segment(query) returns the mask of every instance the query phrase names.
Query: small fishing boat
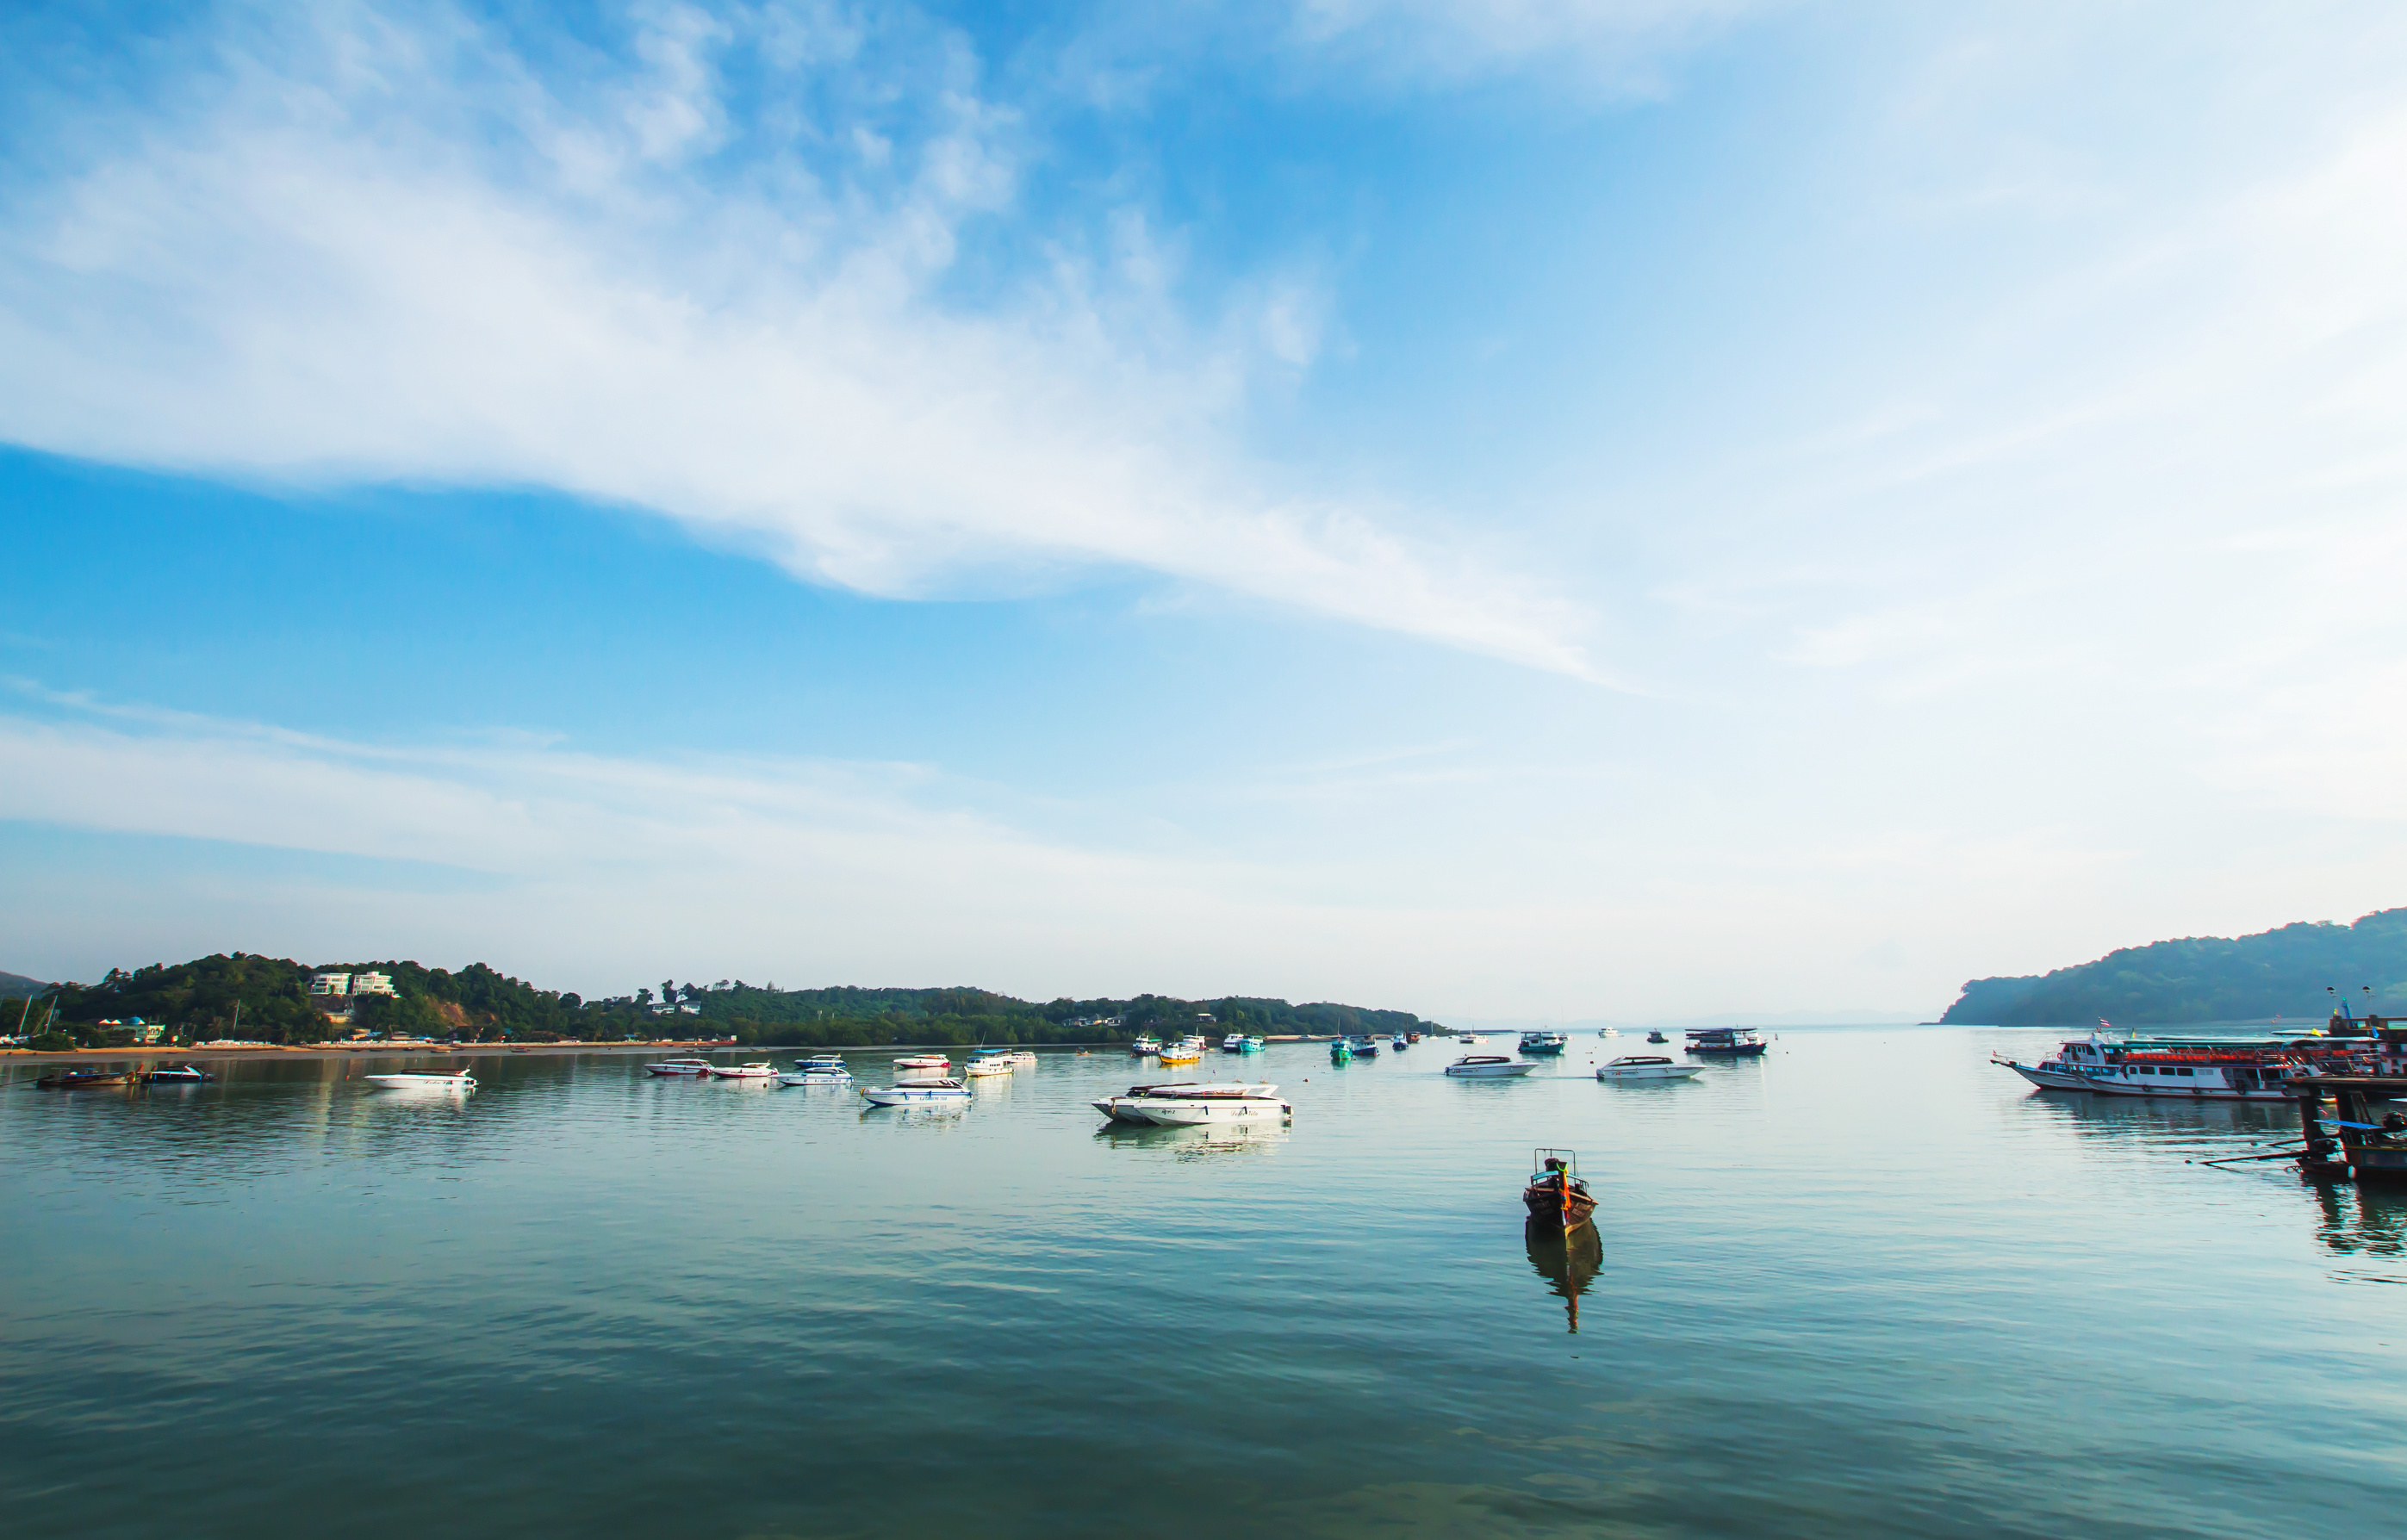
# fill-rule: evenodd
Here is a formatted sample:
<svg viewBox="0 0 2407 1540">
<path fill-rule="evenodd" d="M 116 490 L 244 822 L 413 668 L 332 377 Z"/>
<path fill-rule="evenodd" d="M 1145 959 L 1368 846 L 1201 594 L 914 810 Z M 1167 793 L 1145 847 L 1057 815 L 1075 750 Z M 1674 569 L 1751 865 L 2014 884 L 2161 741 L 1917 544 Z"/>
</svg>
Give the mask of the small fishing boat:
<svg viewBox="0 0 2407 1540">
<path fill-rule="evenodd" d="M 729 1066 L 710 1065 L 707 1072 L 714 1078 L 742 1080 L 765 1080 L 775 1077 L 778 1072 L 771 1062 L 765 1060 L 757 1062 Z"/>
<path fill-rule="evenodd" d="M 1541 1148 L 1532 1152 L 1533 1173 L 1523 1193 L 1525 1205 L 1531 1219 L 1555 1220 L 1567 1233 L 1590 1222 L 1596 1205 L 1586 1183 L 1576 1176 L 1576 1154 L 1569 1150 Z"/>
<path fill-rule="evenodd" d="M 1233 1032 L 1225 1035 L 1219 1047 L 1222 1053 L 1236 1054 L 1246 1051 L 1246 1038 L 1244 1034 Z"/>
<path fill-rule="evenodd" d="M 1347 1063 L 1355 1056 L 1352 1045 L 1346 1039 L 1341 1037 L 1331 1042 L 1329 1052 L 1332 1063 Z"/>
<path fill-rule="evenodd" d="M 1768 1050 L 1768 1043 L 1757 1033 L 1747 1029 L 1733 1027 L 1688 1031 L 1684 1051 L 1688 1053 L 1731 1057 L 1759 1057 Z"/>
<path fill-rule="evenodd" d="M 921 1081 L 900 1081 L 889 1088 L 861 1088 L 860 1094 L 874 1106 L 935 1105 L 963 1104 L 972 1098 L 963 1080 L 955 1078 L 933 1078 Z"/>
<path fill-rule="evenodd" d="M 1246 1121 L 1291 1115 L 1291 1106 L 1276 1098 L 1277 1086 L 1268 1082 L 1186 1082 L 1133 1086 L 1123 1095 L 1100 1099 L 1090 1104 L 1114 1121 L 1147 1126 L 1196 1126 L 1208 1123 Z"/>
<path fill-rule="evenodd" d="M 1702 1073 L 1702 1065 L 1678 1063 L 1666 1056 L 1624 1056 L 1613 1060 L 1596 1071 L 1597 1079 L 1616 1081 L 1662 1080 L 1686 1080 Z"/>
<path fill-rule="evenodd" d="M 1379 1040 L 1368 1036 L 1357 1035 L 1346 1039 L 1354 1057 L 1375 1057 L 1380 1051 Z"/>
<path fill-rule="evenodd" d="M 131 1084 L 135 1079 L 134 1072 L 102 1069 L 67 1068 L 38 1078 L 36 1083 L 37 1087 L 47 1089 L 79 1089 L 116 1086 Z"/>
<path fill-rule="evenodd" d="M 1519 1053 L 1529 1056 L 1558 1057 L 1563 1054 L 1568 1045 L 1568 1037 L 1562 1033 L 1542 1030 L 1521 1033 L 1517 1046 Z"/>
<path fill-rule="evenodd" d="M 1161 1050 L 1162 1045 L 1159 1039 L 1147 1034 L 1141 1034 L 1130 1042 L 1129 1050 L 1132 1056 L 1144 1057 L 1158 1055 Z"/>
<path fill-rule="evenodd" d="M 1502 1078 L 1526 1076 L 1537 1067 L 1534 1062 L 1517 1060 L 1500 1055 L 1468 1055 L 1445 1067 L 1443 1073 L 1450 1077 L 1472 1078 Z"/>
<path fill-rule="evenodd" d="M 1203 1059 L 1206 1044 L 1202 1037 L 1189 1035 L 1175 1045 L 1165 1047 L 1160 1050 L 1159 1058 L 1163 1064 L 1198 1062 Z"/>
<path fill-rule="evenodd" d="M 195 1084 L 214 1081 L 217 1077 L 194 1065 L 189 1063 L 179 1066 L 160 1066 L 146 1072 L 143 1077 L 144 1082 L 150 1084 Z"/>
<path fill-rule="evenodd" d="M 387 1090 L 475 1090 L 477 1083 L 465 1066 L 454 1071 L 401 1071 L 364 1076 L 362 1081 L 372 1087 Z"/>
<path fill-rule="evenodd" d="M 1646 1035 L 1645 1040 L 1648 1044 L 1660 1045 L 1668 1043 L 1668 1037 L 1659 1029 L 1649 1031 Z"/>
<path fill-rule="evenodd" d="M 1392 1036 L 1389 1046 L 1394 1050 L 1400 1052 L 1407 1050 L 1411 1045 L 1411 1040 L 1406 1034 L 1397 1034 Z"/>
<path fill-rule="evenodd" d="M 660 1062 L 644 1066 L 648 1074 L 666 1077 L 698 1077 L 706 1076 L 712 1066 L 707 1061 L 696 1057 Z"/>
</svg>

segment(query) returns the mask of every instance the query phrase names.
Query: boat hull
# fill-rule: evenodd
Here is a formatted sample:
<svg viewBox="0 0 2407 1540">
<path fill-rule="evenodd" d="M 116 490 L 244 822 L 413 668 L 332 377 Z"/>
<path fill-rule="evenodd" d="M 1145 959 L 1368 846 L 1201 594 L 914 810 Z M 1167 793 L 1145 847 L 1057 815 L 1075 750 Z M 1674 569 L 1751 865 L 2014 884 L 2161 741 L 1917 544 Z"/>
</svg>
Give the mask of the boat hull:
<svg viewBox="0 0 2407 1540">
<path fill-rule="evenodd" d="M 1592 1196 L 1575 1190 L 1565 1199 L 1549 1187 L 1532 1184 L 1524 1192 L 1525 1205 L 1531 1219 L 1543 1223 L 1556 1224 L 1566 1231 L 1591 1222 L 1596 1205 Z"/>
<path fill-rule="evenodd" d="M 2033 1086 L 2043 1089 L 2087 1092 L 2095 1089 L 2087 1077 L 2079 1074 L 2047 1070 L 2009 1060 L 1995 1061 L 2010 1069 Z"/>
<path fill-rule="evenodd" d="M 1450 1077 L 1461 1078 L 1508 1078 L 1527 1076 L 1538 1066 L 1533 1062 L 1507 1062 L 1485 1064 L 1452 1064 L 1446 1066 L 1444 1073 Z"/>
<path fill-rule="evenodd" d="M 1686 1081 L 1702 1074 L 1702 1065 L 1652 1065 L 1617 1068 L 1607 1065 L 1597 1070 L 1597 1078 L 1603 1081 Z"/>
<path fill-rule="evenodd" d="M 467 1075 L 393 1073 L 362 1077 L 363 1083 L 378 1089 L 405 1091 L 415 1090 L 456 1091 L 473 1091 L 477 1083 Z"/>
</svg>

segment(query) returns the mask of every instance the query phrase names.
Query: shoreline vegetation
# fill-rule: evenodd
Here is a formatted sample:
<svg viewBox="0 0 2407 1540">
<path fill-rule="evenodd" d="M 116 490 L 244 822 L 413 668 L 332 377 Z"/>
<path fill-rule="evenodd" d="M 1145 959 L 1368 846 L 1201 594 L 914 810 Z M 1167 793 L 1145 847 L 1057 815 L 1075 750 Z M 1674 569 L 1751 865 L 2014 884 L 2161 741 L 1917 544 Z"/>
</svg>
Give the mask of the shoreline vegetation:
<svg viewBox="0 0 2407 1540">
<path fill-rule="evenodd" d="M 2098 960 L 2034 976 L 1971 979 L 1936 1025 L 2087 1027 L 2103 1020 L 2118 1027 L 2254 1022 L 2320 1026 L 2342 996 L 2355 1014 L 2407 1014 L 2407 907 L 2367 913 L 2352 923 L 2300 922 L 2236 938 L 2191 937 L 2119 949 Z"/>
<path fill-rule="evenodd" d="M 835 988 L 793 990 L 725 978 L 708 985 L 663 979 L 659 988 L 597 1000 L 543 989 L 477 962 L 456 973 L 406 961 L 314 964 L 238 952 L 110 973 L 99 983 L 46 985 L 16 1012 L 0 1012 L 0 1032 L 32 1034 L 25 1050 L 52 1052 L 156 1046 L 166 1048 L 233 1039 L 263 1051 L 315 1046 L 347 1048 L 361 1035 L 513 1047 L 663 1048 L 703 1043 L 743 1048 L 1123 1045 L 1141 1034 L 1217 1034 L 1240 1030 L 1268 1037 L 1438 1030 L 1411 1012 L 1237 995 L 1193 1001 L 1155 994 L 1034 1003 L 975 988 Z M 332 996 L 310 992 L 319 974 L 383 975 L 392 991 Z M 156 1027 L 156 1045 L 140 1041 Z"/>
</svg>

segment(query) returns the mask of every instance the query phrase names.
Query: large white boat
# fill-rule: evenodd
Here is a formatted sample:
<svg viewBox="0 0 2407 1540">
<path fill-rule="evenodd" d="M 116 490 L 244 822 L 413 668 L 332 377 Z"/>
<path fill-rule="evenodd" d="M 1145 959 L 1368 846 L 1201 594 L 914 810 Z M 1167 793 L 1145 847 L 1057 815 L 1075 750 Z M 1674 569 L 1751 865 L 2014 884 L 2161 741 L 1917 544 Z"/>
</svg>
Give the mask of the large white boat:
<svg viewBox="0 0 2407 1540">
<path fill-rule="evenodd" d="M 1208 1046 L 1204 1038 L 1190 1034 L 1175 1044 L 1163 1047 L 1159 1053 L 1160 1061 L 1165 1064 L 1201 1062 Z"/>
<path fill-rule="evenodd" d="M 950 1068 L 950 1061 L 944 1055 L 920 1055 L 896 1058 L 890 1062 L 896 1070 L 910 1070 L 914 1071 L 930 1070 L 941 1073 Z"/>
<path fill-rule="evenodd" d="M 1611 1081 L 1667 1080 L 1686 1080 L 1702 1073 L 1703 1065 L 1678 1063 L 1663 1056 L 1624 1056 L 1613 1060 L 1596 1071 L 1597 1079 Z"/>
<path fill-rule="evenodd" d="M 706 1072 L 714 1078 L 742 1080 L 767 1080 L 775 1077 L 778 1072 L 771 1062 L 765 1060 L 736 1065 L 711 1065 Z"/>
<path fill-rule="evenodd" d="M 918 1082 L 900 1082 L 889 1088 L 862 1088 L 859 1093 L 875 1106 L 894 1106 L 962 1104 L 970 1100 L 971 1094 L 962 1079 L 935 1078 Z"/>
<path fill-rule="evenodd" d="M 1277 1087 L 1270 1082 L 1188 1082 L 1132 1087 L 1126 1094 L 1098 1100 L 1090 1104 L 1114 1121 L 1146 1126 L 1196 1126 L 1217 1123 L 1251 1121 L 1291 1116 L 1291 1106 L 1275 1096 Z"/>
<path fill-rule="evenodd" d="M 1129 1050 L 1132 1056 L 1145 1057 L 1157 1055 L 1162 1050 L 1162 1045 L 1159 1039 L 1147 1034 L 1141 1034 L 1130 1042 Z"/>
<path fill-rule="evenodd" d="M 2038 1087 L 2107 1095 L 2274 1102 L 2289 1100 L 2285 1082 L 2296 1076 L 2350 1072 L 2357 1056 L 2371 1056 L 2374 1044 L 2321 1037 L 2256 1040 L 2137 1036 L 2115 1039 L 2095 1031 L 2087 1038 L 2063 1041 L 2056 1057 L 2029 1065 L 1993 1054 L 1992 1059 Z"/>
<path fill-rule="evenodd" d="M 972 1077 L 983 1077 L 1009 1076 L 1018 1067 L 1008 1054 L 980 1055 L 973 1054 L 964 1064 L 965 1075 Z"/>
<path fill-rule="evenodd" d="M 1444 1073 L 1451 1077 L 1470 1078 L 1497 1078 L 1525 1077 L 1538 1066 L 1534 1061 L 1517 1060 L 1500 1055 L 1468 1055 L 1445 1067 Z"/>
<path fill-rule="evenodd" d="M 662 1077 L 696 1077 L 707 1075 L 712 1066 L 708 1061 L 697 1058 L 669 1060 L 645 1065 L 648 1074 Z"/>
<path fill-rule="evenodd" d="M 362 1077 L 364 1083 L 380 1089 L 394 1090 L 475 1090 L 477 1083 L 466 1067 L 454 1071 L 393 1072 Z"/>
</svg>

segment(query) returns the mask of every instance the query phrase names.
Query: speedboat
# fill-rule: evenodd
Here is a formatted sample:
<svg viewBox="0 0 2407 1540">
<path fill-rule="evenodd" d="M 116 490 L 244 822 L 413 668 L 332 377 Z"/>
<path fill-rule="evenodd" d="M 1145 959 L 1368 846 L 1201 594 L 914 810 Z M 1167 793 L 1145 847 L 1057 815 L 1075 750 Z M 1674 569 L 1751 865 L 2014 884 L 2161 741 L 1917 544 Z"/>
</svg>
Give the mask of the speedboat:
<svg viewBox="0 0 2407 1540">
<path fill-rule="evenodd" d="M 1132 1055 L 1142 1057 L 1159 1055 L 1163 1048 L 1160 1040 L 1150 1035 L 1140 1035 L 1130 1042 L 1129 1050 Z"/>
<path fill-rule="evenodd" d="M 771 1062 L 764 1060 L 752 1062 L 730 1066 L 710 1065 L 707 1072 L 713 1077 L 726 1079 L 751 1080 L 764 1080 L 775 1077 L 778 1073 Z"/>
<path fill-rule="evenodd" d="M 365 1084 L 386 1090 L 438 1089 L 445 1090 L 475 1090 L 477 1083 L 465 1066 L 454 1071 L 403 1071 L 365 1076 L 362 1077 Z"/>
<path fill-rule="evenodd" d="M 1220 1045 L 1220 1050 L 1224 1053 L 1236 1054 L 1247 1051 L 1246 1034 L 1233 1032 L 1225 1035 Z"/>
<path fill-rule="evenodd" d="M 1599 1080 L 1686 1080 L 1702 1073 L 1702 1065 L 1678 1063 L 1666 1056 L 1624 1056 L 1613 1060 L 1596 1071 Z"/>
<path fill-rule="evenodd" d="M 705 1076 L 712 1067 L 707 1061 L 696 1058 L 670 1060 L 645 1065 L 648 1074 L 662 1077 L 696 1077 Z"/>
<path fill-rule="evenodd" d="M 1187 1082 L 1133 1086 L 1123 1095 L 1101 1099 L 1090 1104 L 1114 1121 L 1147 1126 L 1195 1126 L 1207 1123 L 1256 1120 L 1291 1115 L 1291 1106 L 1276 1098 L 1277 1086 L 1269 1082 Z"/>
<path fill-rule="evenodd" d="M 1520 1054 L 1531 1056 L 1561 1056 L 1568 1046 L 1568 1037 L 1562 1033 L 1540 1030 L 1521 1034 L 1517 1045 Z"/>
<path fill-rule="evenodd" d="M 1768 1045 L 1755 1031 L 1734 1027 L 1724 1029 L 1702 1029 L 1688 1031 L 1684 1051 L 1692 1054 L 1705 1054 L 1733 1057 L 1758 1057 L 1767 1052 Z"/>
<path fill-rule="evenodd" d="M 148 1071 L 143 1077 L 144 1082 L 153 1084 L 194 1084 L 213 1081 L 216 1077 L 190 1063 L 180 1066 L 161 1066 Z"/>
<path fill-rule="evenodd" d="M 950 1068 L 950 1061 L 944 1055 L 899 1057 L 890 1062 L 896 1070 L 933 1070 L 941 1073 Z"/>
<path fill-rule="evenodd" d="M 831 1055 L 812 1057 L 800 1062 L 792 1071 L 779 1075 L 777 1078 L 782 1086 L 835 1085 L 848 1085 L 852 1083 L 852 1077 L 841 1058 Z"/>
<path fill-rule="evenodd" d="M 1357 1057 L 1375 1057 L 1381 1049 L 1377 1039 L 1366 1036 L 1354 1036 L 1346 1040 L 1353 1055 Z"/>
<path fill-rule="evenodd" d="M 1457 1033 L 1452 1039 L 1456 1046 L 1467 1048 L 1474 1048 L 1486 1046 L 1486 1039 L 1484 1035 L 1474 1033 Z"/>
<path fill-rule="evenodd" d="M 1500 1055 L 1468 1055 L 1445 1067 L 1444 1072 L 1447 1076 L 1460 1077 L 1513 1077 L 1526 1076 L 1537 1067 L 1533 1062 L 1517 1060 Z"/>
<path fill-rule="evenodd" d="M 860 1094 L 875 1106 L 890 1106 L 961 1104 L 971 1100 L 971 1093 L 962 1080 L 955 1078 L 934 1078 L 917 1082 L 900 1082 L 889 1088 L 861 1088 Z"/>
</svg>

